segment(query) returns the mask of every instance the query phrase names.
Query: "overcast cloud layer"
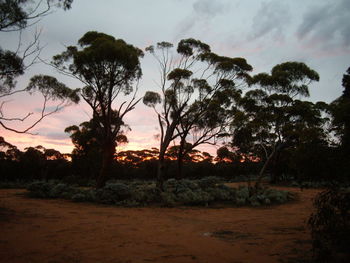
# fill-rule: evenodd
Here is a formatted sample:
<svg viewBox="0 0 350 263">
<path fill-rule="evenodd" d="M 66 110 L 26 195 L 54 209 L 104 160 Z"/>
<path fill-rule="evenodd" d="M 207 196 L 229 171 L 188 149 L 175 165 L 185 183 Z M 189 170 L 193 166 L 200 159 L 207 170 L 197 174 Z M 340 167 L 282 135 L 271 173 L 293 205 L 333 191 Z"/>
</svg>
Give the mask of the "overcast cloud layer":
<svg viewBox="0 0 350 263">
<path fill-rule="evenodd" d="M 236 0 L 131 0 L 126 1 L 94 0 L 74 0 L 72 9 L 66 12 L 60 10 L 46 17 L 29 31 L 34 31 L 35 27 L 42 30 L 41 42 L 45 47 L 41 57 L 49 60 L 52 56 L 63 51 L 66 45 L 74 45 L 85 32 L 95 30 L 109 34 L 142 48 L 160 41 L 169 41 L 175 44 L 181 39 L 191 37 L 199 39 L 209 44 L 215 52 L 226 56 L 243 57 L 254 67 L 254 73 L 269 72 L 274 65 L 287 61 L 303 61 L 320 74 L 321 80 L 311 86 L 311 101 L 322 101 L 330 102 L 342 94 L 341 78 L 350 64 L 350 0 L 297 0 L 293 1 L 267 0 L 242 1 Z M 88 120 L 91 116 L 91 110 L 82 103 L 47 119 L 34 130 L 39 136 L 18 135 L 0 129 L 0 132 L 8 141 L 23 148 L 31 145 L 42 144 L 46 147 L 53 147 L 63 151 L 70 151 L 72 147 L 68 135 L 63 132 L 65 127 Z M 156 119 L 152 111 L 140 103 L 134 112 L 130 113 L 126 120 L 132 130 L 128 135 L 130 143 L 129 148 L 147 148 L 159 146 L 154 136 L 158 133 Z M 30 97 L 22 95 L 14 98 L 7 104 L 6 112 L 18 116 L 34 110 L 40 106 L 40 97 Z M 155 61 L 147 55 L 142 61 L 144 75 L 140 84 L 139 97 L 147 90 L 156 90 L 155 83 L 159 77 Z M 38 73 L 55 75 L 59 80 L 74 88 L 81 87 L 79 82 L 60 75 L 46 65 L 36 65 L 30 69 L 24 77 L 19 80 L 19 86 L 25 86 L 30 76 Z M 18 34 L 1 33 L 1 47 L 12 49 L 18 42 Z M 31 32 L 27 31 L 23 35 L 24 41 L 31 38 Z M 214 148 L 210 152 L 215 153 Z"/>
</svg>

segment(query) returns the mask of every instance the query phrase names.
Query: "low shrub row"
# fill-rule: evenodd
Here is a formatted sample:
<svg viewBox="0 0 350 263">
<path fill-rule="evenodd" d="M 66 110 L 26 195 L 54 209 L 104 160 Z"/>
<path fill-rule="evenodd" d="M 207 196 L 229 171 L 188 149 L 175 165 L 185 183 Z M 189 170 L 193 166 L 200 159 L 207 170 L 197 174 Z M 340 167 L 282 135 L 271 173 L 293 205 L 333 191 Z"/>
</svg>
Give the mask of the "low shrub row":
<svg viewBox="0 0 350 263">
<path fill-rule="evenodd" d="M 263 188 L 257 189 L 246 186 L 241 186 L 237 188 L 230 187 L 222 183 L 215 177 L 207 177 L 199 180 L 190 180 L 186 179 L 180 180 L 171 179 L 165 182 L 163 192 L 159 192 L 154 183 L 150 182 L 111 182 L 106 184 L 104 188 L 98 189 L 73 187 L 66 184 L 60 183 L 46 182 L 38 181 L 31 184 L 27 188 L 31 197 L 44 198 L 61 198 L 68 199 L 79 202 L 94 202 L 106 204 L 125 206 L 143 206 L 153 204 L 157 204 L 171 207 L 181 205 L 202 206 L 206 206 L 217 203 L 222 203 L 234 206 L 245 206 L 243 205 L 257 206 L 284 203 L 295 198 L 295 196 L 289 192 L 270 188 Z"/>
</svg>

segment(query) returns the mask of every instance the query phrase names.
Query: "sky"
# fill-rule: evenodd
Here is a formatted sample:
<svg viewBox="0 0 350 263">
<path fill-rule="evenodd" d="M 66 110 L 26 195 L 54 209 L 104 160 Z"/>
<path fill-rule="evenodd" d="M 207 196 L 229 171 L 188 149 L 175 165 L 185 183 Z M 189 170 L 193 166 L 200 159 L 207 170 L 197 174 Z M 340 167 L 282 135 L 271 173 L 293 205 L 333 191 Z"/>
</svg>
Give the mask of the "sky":
<svg viewBox="0 0 350 263">
<path fill-rule="evenodd" d="M 310 85 L 310 101 L 321 101 L 330 102 L 340 96 L 342 91 L 341 78 L 350 64 L 350 0 L 197 0 L 99 0 L 74 0 L 71 11 L 58 10 L 49 15 L 22 33 L 22 50 L 31 39 L 35 30 L 40 31 L 40 43 L 43 49 L 39 57 L 49 62 L 53 56 L 65 50 L 65 46 L 74 45 L 88 31 L 99 31 L 121 39 L 144 50 L 148 46 L 163 41 L 172 42 L 175 46 L 182 38 L 195 38 L 210 45 L 212 50 L 220 55 L 245 58 L 254 68 L 252 73 L 269 72 L 273 66 L 288 61 L 303 62 L 320 74 L 320 81 Z M 76 125 L 91 118 L 91 109 L 83 101 L 77 105 L 70 106 L 56 114 L 45 119 L 31 131 L 35 135 L 19 134 L 0 129 L 0 134 L 7 141 L 17 146 L 22 150 L 26 147 L 40 145 L 67 153 L 74 149 L 69 137 L 64 131 L 67 126 Z M 125 117 L 125 122 L 132 128 L 127 134 L 129 141 L 127 145 L 118 147 L 117 150 L 140 149 L 158 147 L 159 143 L 156 136 L 159 132 L 156 116 L 153 111 L 141 103 Z M 7 99 L 3 112 L 9 117 L 25 116 L 29 112 L 36 113 L 24 123 L 14 123 L 13 127 L 19 128 L 24 127 L 34 120 L 40 110 L 42 99 L 39 95 L 17 94 Z M 143 76 L 139 84 L 137 97 L 142 97 L 147 90 L 157 91 L 156 82 L 159 78 L 156 61 L 148 54 L 141 61 Z M 18 79 L 18 88 L 25 87 L 31 76 L 38 74 L 52 75 L 71 88 L 83 87 L 78 81 L 62 75 L 46 64 L 40 63 L 30 67 L 23 76 Z M 0 46 L 5 49 L 15 50 L 18 44 L 19 33 L 0 33 Z M 215 154 L 217 147 L 207 146 L 199 149 Z"/>
</svg>

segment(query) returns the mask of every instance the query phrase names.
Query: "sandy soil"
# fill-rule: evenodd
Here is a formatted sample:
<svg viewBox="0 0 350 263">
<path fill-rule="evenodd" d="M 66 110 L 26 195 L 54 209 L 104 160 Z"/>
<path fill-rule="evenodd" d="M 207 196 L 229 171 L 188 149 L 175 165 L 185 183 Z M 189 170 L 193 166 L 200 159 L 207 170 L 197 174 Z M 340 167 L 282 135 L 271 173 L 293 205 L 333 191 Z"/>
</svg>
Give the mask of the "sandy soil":
<svg viewBox="0 0 350 263">
<path fill-rule="evenodd" d="M 311 253 L 310 235 L 306 227 L 306 221 L 312 210 L 312 199 L 318 190 L 289 189 L 300 194 L 300 200 L 287 204 L 265 208 L 123 208 L 90 204 L 75 203 L 63 200 L 43 200 L 26 198 L 24 190 L 0 190 L 0 263 L 33 262 L 47 263 L 93 262 L 129 263 L 134 262 L 201 262 L 235 263 L 242 262 L 305 262 L 299 259 L 307 259 Z"/>
</svg>

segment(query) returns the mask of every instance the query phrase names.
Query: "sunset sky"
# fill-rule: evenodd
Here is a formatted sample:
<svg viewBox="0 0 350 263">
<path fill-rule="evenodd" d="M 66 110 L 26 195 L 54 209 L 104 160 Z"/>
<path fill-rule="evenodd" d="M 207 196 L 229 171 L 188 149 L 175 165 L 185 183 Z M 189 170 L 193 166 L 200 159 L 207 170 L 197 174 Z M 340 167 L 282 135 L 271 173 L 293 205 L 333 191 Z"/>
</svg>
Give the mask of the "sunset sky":
<svg viewBox="0 0 350 263">
<path fill-rule="evenodd" d="M 134 0 L 124 1 L 120 0 L 74 0 L 71 11 L 59 10 L 49 15 L 23 33 L 23 48 L 35 30 L 41 30 L 40 44 L 44 47 L 40 58 L 50 61 L 53 55 L 60 53 L 69 45 L 75 45 L 80 37 L 85 33 L 93 30 L 106 33 L 122 39 L 144 50 L 149 45 L 162 41 L 167 41 L 176 44 L 181 39 L 193 37 L 209 44 L 215 53 L 232 57 L 244 57 L 254 68 L 253 73 L 269 72 L 274 65 L 288 61 L 299 61 L 305 63 L 320 74 L 320 82 L 312 84 L 310 88 L 311 95 L 310 100 L 331 102 L 342 93 L 341 80 L 350 64 L 350 0 L 296 0 L 292 1 L 270 0 Z M 78 105 L 71 106 L 46 119 L 31 131 L 38 135 L 18 134 L 0 129 L 0 133 L 6 140 L 22 149 L 29 146 L 42 145 L 47 148 L 54 148 L 64 152 L 70 152 L 73 146 L 64 130 L 67 126 L 76 125 L 91 118 L 91 110 L 83 101 Z M 119 149 L 138 149 L 158 147 L 158 142 L 154 135 L 159 134 L 155 113 L 140 102 L 136 109 L 128 114 L 125 121 L 132 130 L 127 133 L 129 144 Z M 25 116 L 29 112 L 39 112 L 41 103 L 41 96 L 21 94 L 6 99 L 7 103 L 4 112 L 9 117 Z M 147 90 L 158 91 L 155 83 L 159 78 L 157 64 L 149 54 L 142 59 L 143 77 L 139 86 L 138 97 L 142 97 Z M 70 87 L 75 88 L 81 87 L 81 83 L 61 75 L 45 64 L 35 64 L 18 81 L 18 88 L 26 86 L 30 77 L 36 74 L 53 75 Z M 1 33 L 0 46 L 4 49 L 15 50 L 18 43 L 18 33 Z M 13 127 L 23 127 L 35 119 L 35 115 L 24 124 L 13 124 Z M 215 154 L 215 147 L 200 148 Z"/>
</svg>

